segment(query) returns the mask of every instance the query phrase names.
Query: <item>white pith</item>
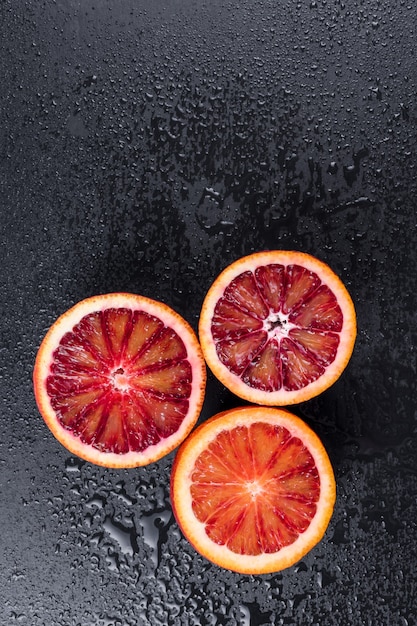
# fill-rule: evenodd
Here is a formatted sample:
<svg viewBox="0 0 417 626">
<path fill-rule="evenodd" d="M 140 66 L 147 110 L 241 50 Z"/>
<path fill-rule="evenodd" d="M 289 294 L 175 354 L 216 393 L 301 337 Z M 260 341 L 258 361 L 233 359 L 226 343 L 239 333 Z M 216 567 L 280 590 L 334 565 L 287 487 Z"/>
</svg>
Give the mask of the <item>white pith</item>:
<svg viewBox="0 0 417 626">
<path fill-rule="evenodd" d="M 268 340 L 274 338 L 280 340 L 284 338 L 289 336 L 291 329 L 297 328 L 297 325 L 289 321 L 289 315 L 286 315 L 280 312 L 279 313 L 271 312 L 268 316 L 263 322 L 263 330 L 268 334 Z"/>
</svg>

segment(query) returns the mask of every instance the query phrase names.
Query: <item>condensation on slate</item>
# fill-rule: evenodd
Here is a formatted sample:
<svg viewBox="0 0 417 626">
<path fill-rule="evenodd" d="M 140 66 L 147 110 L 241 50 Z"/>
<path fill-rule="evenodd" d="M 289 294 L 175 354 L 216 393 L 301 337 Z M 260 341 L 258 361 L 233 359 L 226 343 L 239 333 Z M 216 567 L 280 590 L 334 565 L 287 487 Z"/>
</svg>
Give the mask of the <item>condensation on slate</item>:
<svg viewBox="0 0 417 626">
<path fill-rule="evenodd" d="M 409 558 L 416 540 L 415 415 L 416 276 L 409 264 L 417 242 L 415 213 L 416 169 L 413 157 L 416 141 L 414 42 L 415 5 L 401 0 L 339 0 L 227 2 L 127 2 L 59 0 L 55 3 L 3 1 L 1 10 L 4 127 L 0 149 L 4 165 L 1 236 L 5 244 L 3 300 L 11 305 L 2 318 L 1 379 L 5 409 L 0 461 L 5 478 L 1 521 L 4 543 L 0 598 L 7 624 L 82 626 L 184 625 L 209 626 L 384 624 L 410 626 L 417 611 L 415 593 L 416 567 Z M 168 302 L 196 326 L 201 302 L 212 279 L 229 261 L 260 248 L 304 249 L 330 263 L 350 288 L 358 311 L 359 335 L 354 357 L 340 382 L 322 396 L 295 409 L 324 439 L 336 471 L 339 501 L 324 541 L 296 567 L 276 575 L 249 577 L 222 571 L 198 556 L 181 535 L 173 519 L 169 499 L 169 476 L 173 454 L 148 468 L 118 472 L 95 467 L 69 456 L 53 439 L 39 418 L 32 396 L 30 376 L 37 345 L 56 316 L 78 300 L 94 293 L 116 290 L 136 291 Z M 208 398 L 202 418 L 238 402 L 210 377 Z"/>
</svg>

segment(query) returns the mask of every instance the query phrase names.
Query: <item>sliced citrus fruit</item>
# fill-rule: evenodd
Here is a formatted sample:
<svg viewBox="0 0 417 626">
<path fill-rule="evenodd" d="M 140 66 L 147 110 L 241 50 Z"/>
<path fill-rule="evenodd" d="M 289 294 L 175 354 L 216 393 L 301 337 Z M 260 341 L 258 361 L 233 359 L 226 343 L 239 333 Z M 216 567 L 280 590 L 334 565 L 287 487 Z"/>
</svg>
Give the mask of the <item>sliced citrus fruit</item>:
<svg viewBox="0 0 417 626">
<path fill-rule="evenodd" d="M 281 406 L 305 401 L 321 393 L 337 380 L 345 368 L 351 356 L 356 336 L 356 317 L 353 302 L 343 283 L 327 265 L 308 254 L 290 251 L 265 251 L 246 256 L 229 265 L 213 282 L 203 302 L 199 324 L 199 336 L 206 362 L 216 377 L 234 394 L 252 403 Z"/>
<path fill-rule="evenodd" d="M 335 479 L 329 458 L 319 438 L 301 419 L 283 409 L 255 406 L 248 406 L 222 412 L 200 425 L 181 445 L 174 461 L 171 477 L 171 502 L 176 519 L 185 536 L 199 553 L 221 567 L 246 574 L 259 574 L 275 572 L 291 566 L 299 560 L 322 539 L 332 515 L 336 494 Z"/>
<path fill-rule="evenodd" d="M 198 419 L 204 398 L 206 375 L 204 359 L 195 333 L 185 320 L 165 304 L 139 295 L 123 293 L 114 293 L 89 298 L 78 303 L 59 318 L 48 331 L 38 351 L 33 374 L 35 396 L 41 415 L 56 438 L 70 451 L 88 461 L 108 467 L 135 467 L 155 461 L 174 449 L 190 431 Z"/>
</svg>

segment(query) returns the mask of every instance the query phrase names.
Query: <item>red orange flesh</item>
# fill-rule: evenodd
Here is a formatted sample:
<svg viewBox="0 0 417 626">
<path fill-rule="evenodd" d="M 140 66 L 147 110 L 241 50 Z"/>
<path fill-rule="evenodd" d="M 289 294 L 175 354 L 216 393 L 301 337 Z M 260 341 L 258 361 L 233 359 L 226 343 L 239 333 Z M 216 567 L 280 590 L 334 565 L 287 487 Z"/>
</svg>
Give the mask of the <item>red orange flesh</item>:
<svg viewBox="0 0 417 626">
<path fill-rule="evenodd" d="M 314 257 L 301 252 L 265 251 L 244 257 L 231 264 L 219 275 L 210 288 L 203 303 L 199 326 L 200 341 L 206 361 L 217 378 L 236 395 L 248 401 L 266 405 L 287 405 L 307 400 L 322 392 L 335 382 L 345 368 L 351 356 L 356 336 L 356 317 L 353 303 L 349 294 L 341 281 L 328 266 Z"/>
<path fill-rule="evenodd" d="M 171 482 L 171 496 L 174 513 L 185 536 L 202 555 L 222 567 L 244 573 L 266 573 L 281 570 L 294 564 L 322 539 L 332 514 L 336 491 L 333 471 L 327 454 L 317 435 L 299 418 L 285 410 L 265 407 L 244 407 L 220 413 L 197 428 L 180 447 L 173 466 Z"/>
<path fill-rule="evenodd" d="M 197 339 L 188 323 L 165 304 L 138 295 L 117 293 L 92 297 L 77 304 L 56 321 L 46 335 L 37 354 L 34 371 L 34 390 L 39 409 L 48 426 L 59 441 L 72 452 L 87 460 L 102 465 L 116 467 L 128 467 L 146 464 L 158 459 L 176 447 L 190 431 L 198 418 L 204 397 L 205 381 L 205 365 Z"/>
</svg>

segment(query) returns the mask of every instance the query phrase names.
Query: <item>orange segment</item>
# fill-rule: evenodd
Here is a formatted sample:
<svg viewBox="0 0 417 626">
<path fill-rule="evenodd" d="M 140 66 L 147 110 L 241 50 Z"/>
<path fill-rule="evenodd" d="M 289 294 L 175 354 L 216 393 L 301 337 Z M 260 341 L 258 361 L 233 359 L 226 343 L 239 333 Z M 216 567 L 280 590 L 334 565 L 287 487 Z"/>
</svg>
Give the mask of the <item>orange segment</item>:
<svg viewBox="0 0 417 626">
<path fill-rule="evenodd" d="M 315 381 L 316 381 L 325 373 L 325 368 L 310 354 L 302 349 L 300 345 L 286 338 L 281 341 L 281 349 L 283 373 L 283 378 L 284 386 L 287 391 L 293 391 L 302 390 Z"/>
<path fill-rule="evenodd" d="M 280 311 L 282 307 L 285 293 L 285 286 L 284 282 L 285 278 L 285 269 L 283 265 L 280 265 L 271 263 L 271 264 L 258 267 L 255 271 L 256 282 L 268 307 L 273 311 Z"/>
<path fill-rule="evenodd" d="M 103 330 L 103 319 L 99 312 L 93 312 L 84 316 L 72 330 L 71 334 L 68 335 L 68 339 L 71 339 L 73 347 L 75 351 L 74 358 L 74 362 L 81 363 L 84 357 L 87 356 L 89 351 L 95 358 L 108 364 L 111 359 L 110 348 L 106 339 L 106 335 Z M 62 340 L 58 350 L 65 345 L 65 341 Z M 81 344 L 83 345 L 83 351 L 79 351 Z M 95 363 L 91 367 L 96 368 Z"/>
<path fill-rule="evenodd" d="M 106 402 L 102 400 L 95 403 L 89 403 L 82 409 L 78 413 L 75 417 L 73 424 L 64 419 L 63 422 L 72 433 L 79 438 L 85 444 L 94 446 L 107 420 L 107 407 Z"/>
<path fill-rule="evenodd" d="M 282 386 L 282 370 L 279 345 L 277 341 L 272 338 L 258 354 L 256 358 L 252 359 L 245 369 L 242 379 L 248 386 L 268 392 L 279 390 Z"/>
<path fill-rule="evenodd" d="M 310 294 L 321 285 L 320 280 L 316 273 L 300 265 L 293 265 L 291 264 L 286 267 L 282 309 L 283 313 L 289 313 L 306 301 Z"/>
<path fill-rule="evenodd" d="M 75 332 L 67 333 L 62 338 L 60 342 L 55 348 L 53 361 L 51 364 L 51 373 L 56 374 L 62 374 L 66 376 L 73 374 L 77 376 L 84 372 L 96 375 L 97 373 L 106 371 L 110 363 L 110 353 L 102 337 L 101 340 L 101 346 L 98 338 L 89 335 L 91 320 L 86 320 L 86 324 L 87 332 L 85 340 L 80 340 L 78 328 Z"/>
<path fill-rule="evenodd" d="M 171 479 L 171 497 L 174 514 L 185 536 L 200 554 L 222 567 L 249 574 L 278 571 L 295 563 L 322 539 L 331 517 L 335 500 L 335 484 L 333 471 L 324 447 L 313 431 L 296 416 L 282 409 L 252 406 L 234 409 L 218 414 L 198 427 L 179 448 L 173 467 Z"/>
<path fill-rule="evenodd" d="M 224 363 L 229 370 L 239 375 L 243 373 L 253 360 L 259 353 L 261 349 L 266 343 L 267 337 L 265 332 L 254 332 L 234 339 L 219 341 L 216 346 L 218 358 Z"/>
<path fill-rule="evenodd" d="M 191 367 L 187 361 L 182 361 L 175 363 L 170 363 L 156 369 L 145 369 L 139 372 L 135 372 L 129 379 L 129 383 L 133 388 L 152 391 L 159 394 L 178 398 L 183 397 L 188 397 L 191 391 L 192 377 Z"/>
<path fill-rule="evenodd" d="M 142 397 L 129 397 L 129 401 L 125 403 L 125 426 L 130 448 L 140 451 L 145 451 L 152 446 L 156 446 L 161 438 L 157 430 L 157 427 L 154 419 L 146 413 Z"/>
<path fill-rule="evenodd" d="M 335 359 L 340 340 L 338 333 L 315 332 L 307 329 L 299 328 L 295 328 L 289 332 L 289 338 L 295 343 L 299 345 L 301 349 L 305 350 L 311 354 L 313 359 L 325 365 L 330 365 Z"/>
<path fill-rule="evenodd" d="M 130 333 L 130 325 L 132 314 L 131 310 L 123 308 L 112 308 L 103 311 L 102 318 L 102 323 L 104 326 L 102 336 L 108 345 L 113 358 L 122 358 L 124 343 Z"/>
<path fill-rule="evenodd" d="M 234 262 L 217 277 L 206 294 L 201 311 L 199 325 L 199 337 L 206 362 L 214 374 L 230 391 L 247 401 L 265 405 L 288 405 L 305 401 L 321 393 L 337 380 L 349 362 L 356 338 L 356 318 L 354 306 L 349 294 L 341 281 L 327 265 L 306 253 L 286 251 L 267 251 L 252 254 Z"/>
<path fill-rule="evenodd" d="M 216 339 L 231 338 L 250 332 L 262 329 L 263 325 L 262 320 L 244 311 L 236 304 L 228 301 L 224 298 L 218 302 L 215 310 L 212 323 L 212 329 L 213 335 Z"/>
<path fill-rule="evenodd" d="M 182 399 L 176 400 L 171 398 L 165 399 L 152 394 L 143 393 L 143 395 L 137 396 L 137 400 L 149 421 L 151 421 L 159 437 L 163 438 L 168 437 L 177 431 L 181 424 L 189 408 L 188 399 Z"/>
<path fill-rule="evenodd" d="M 34 371 L 34 390 L 39 409 L 45 421 L 58 440 L 72 452 L 92 462 L 111 467 L 129 467 L 147 464 L 163 456 L 177 446 L 190 431 L 198 418 L 203 402 L 205 386 L 205 365 L 197 338 L 187 322 L 165 304 L 138 295 L 117 293 L 90 298 L 79 303 L 58 319 L 46 335 L 37 354 Z"/>
<path fill-rule="evenodd" d="M 143 349 L 136 358 L 133 358 L 130 367 L 131 369 L 140 370 L 148 367 L 162 364 L 168 361 L 178 361 L 186 358 L 186 350 L 184 344 L 178 334 L 170 328 L 163 328 L 161 332 L 151 338 Z"/>
<path fill-rule="evenodd" d="M 126 454 L 129 450 L 129 444 L 127 434 L 125 428 L 125 419 L 123 407 L 123 396 L 114 393 L 102 413 L 101 420 L 98 427 L 93 436 L 93 446 L 104 452 L 111 452 L 117 454 Z M 91 416 L 87 423 L 91 426 Z"/>
<path fill-rule="evenodd" d="M 265 303 L 263 298 L 258 289 L 255 278 L 251 272 L 244 272 L 236 277 L 225 291 L 225 298 L 236 304 L 240 308 L 244 311 L 249 311 L 251 314 L 260 319 L 264 319 L 268 313 L 268 308 Z"/>
<path fill-rule="evenodd" d="M 289 317 L 290 321 L 300 327 L 306 329 L 312 329 L 329 330 L 337 332 L 341 331 L 343 324 L 343 314 L 335 296 L 331 290 L 326 285 L 320 285 L 307 300 L 304 301 Z"/>
<path fill-rule="evenodd" d="M 135 311 L 132 318 L 132 325 L 131 330 L 126 342 L 125 354 L 127 358 L 132 359 L 138 355 L 153 335 L 163 328 L 163 323 L 158 319 L 150 315 L 143 311 Z"/>
<path fill-rule="evenodd" d="M 55 393 L 54 385 L 48 383 L 47 388 L 47 392 L 51 399 L 51 405 L 55 413 L 60 416 L 60 421 L 63 427 L 68 429 L 75 428 L 86 411 L 89 407 L 94 406 L 101 411 L 102 407 L 99 401 L 103 395 L 103 391 L 99 389 L 79 393 L 71 391 L 70 393 Z"/>
</svg>

